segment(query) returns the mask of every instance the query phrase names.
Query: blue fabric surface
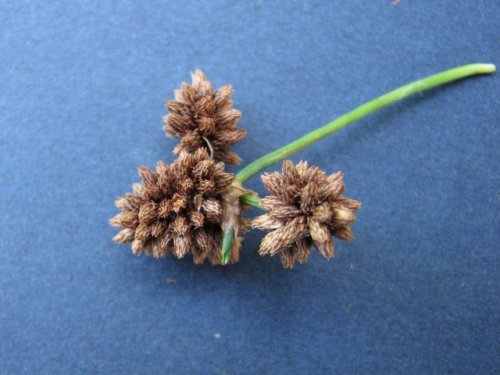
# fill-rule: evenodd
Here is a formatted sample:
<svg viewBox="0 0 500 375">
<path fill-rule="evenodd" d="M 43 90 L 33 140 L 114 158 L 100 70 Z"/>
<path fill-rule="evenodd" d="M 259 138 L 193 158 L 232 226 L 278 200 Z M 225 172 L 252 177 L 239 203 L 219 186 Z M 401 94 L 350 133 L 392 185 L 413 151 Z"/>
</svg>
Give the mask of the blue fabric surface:
<svg viewBox="0 0 500 375">
<path fill-rule="evenodd" d="M 474 62 L 500 63 L 499 40 L 500 3 L 496 1 L 403 1 L 397 6 L 388 1 L 253 1 L 92 2 L 0 2 L 0 374 L 233 374 L 436 373 L 491 374 L 500 372 L 499 228 L 499 75 L 465 80 L 412 98 L 363 120 L 294 157 L 294 162 L 304 158 L 329 172 L 344 170 L 348 195 L 364 203 L 354 227 L 356 239 L 348 244 L 337 240 L 336 257 L 328 262 L 315 252 L 307 263 L 285 271 L 277 258 L 260 258 L 256 251 L 263 232 L 251 232 L 246 238 L 240 263 L 229 267 L 194 266 L 189 259 L 134 257 L 129 247 L 110 242 L 116 232 L 107 222 L 117 211 L 112 202 L 138 180 L 136 166 L 153 166 L 159 158 L 171 162 L 174 141 L 163 136 L 164 102 L 195 68 L 203 69 L 216 86 L 233 83 L 235 107 L 244 112 L 240 125 L 248 129 L 248 137 L 235 148 L 247 163 L 370 99 L 410 81 L 451 67 Z M 247 185 L 263 194 L 258 177 Z"/>
</svg>

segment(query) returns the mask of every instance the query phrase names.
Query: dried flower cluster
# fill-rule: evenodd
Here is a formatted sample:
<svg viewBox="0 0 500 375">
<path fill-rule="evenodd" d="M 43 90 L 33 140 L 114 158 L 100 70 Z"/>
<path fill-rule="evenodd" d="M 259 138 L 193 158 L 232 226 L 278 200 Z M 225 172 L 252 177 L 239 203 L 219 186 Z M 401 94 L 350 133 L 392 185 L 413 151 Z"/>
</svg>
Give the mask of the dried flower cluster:
<svg viewBox="0 0 500 375">
<path fill-rule="evenodd" d="M 203 263 L 206 258 L 213 264 L 221 264 L 221 250 L 222 230 L 227 216 L 233 214 L 232 221 L 239 225 L 238 237 L 233 244 L 231 262 L 238 261 L 242 236 L 247 225 L 240 213 L 238 188 L 227 189 L 235 182 L 234 175 L 224 171 L 224 163 L 211 160 L 206 150 L 202 148 L 191 154 L 184 152 L 170 166 L 163 162 L 157 162 L 156 171 L 140 166 L 139 171 L 143 184 L 133 184 L 133 191 L 116 200 L 116 206 L 123 211 L 109 221 L 112 225 L 123 229 L 113 239 L 119 243 L 132 242 L 133 253 L 144 253 L 161 258 L 171 251 L 179 258 L 191 253 L 196 264 Z"/>
<path fill-rule="evenodd" d="M 201 148 L 206 148 L 214 159 L 229 164 L 238 165 L 242 159 L 234 152 L 229 151 L 229 146 L 239 142 L 246 134 L 246 130 L 236 127 L 242 113 L 232 107 L 232 87 L 228 85 L 221 87 L 218 91 L 214 92 L 212 85 L 201 70 L 196 70 L 192 77 L 192 85 L 184 83 L 181 88 L 175 91 L 175 100 L 167 101 L 166 106 L 170 113 L 165 118 L 165 125 L 164 129 L 167 135 L 180 139 L 180 143 L 174 148 L 174 154 L 179 156 L 182 151 L 192 153 Z"/>
<path fill-rule="evenodd" d="M 279 254 L 284 267 L 292 268 L 296 260 L 301 263 L 307 260 L 313 244 L 321 254 L 328 258 L 334 256 L 334 244 L 332 240 L 332 236 L 345 240 L 350 240 L 353 236 L 349 225 L 355 221 L 354 211 L 358 210 L 361 206 L 359 202 L 342 196 L 345 187 L 342 178 L 342 173 L 338 172 L 328 176 L 316 167 L 308 167 L 307 162 L 302 161 L 295 166 L 291 161 L 284 161 L 282 168 L 282 172 L 266 173 L 261 177 L 265 186 L 272 195 L 263 198 L 261 204 L 269 212 L 254 219 L 252 223 L 253 227 L 270 231 L 262 240 L 259 251 L 261 255 L 272 255 Z"/>
<path fill-rule="evenodd" d="M 242 215 L 243 205 L 239 199 L 255 207 L 264 208 L 267 212 L 253 220 L 252 227 L 270 231 L 262 240 L 259 250 L 260 255 L 279 255 L 285 268 L 292 268 L 296 260 L 301 263 L 307 260 L 313 244 L 327 259 L 334 255 L 332 236 L 345 240 L 352 239 L 350 226 L 355 220 L 354 212 L 360 208 L 360 202 L 342 196 L 345 187 L 340 172 L 328 176 L 316 167 L 308 167 L 307 161 L 295 165 L 289 161 L 283 162 L 282 173 L 267 173 L 262 176 L 262 181 L 271 194 L 261 200 L 241 196 L 248 193 L 233 174 L 225 172 L 225 164 L 239 164 L 240 159 L 237 154 L 228 150 L 230 146 L 240 141 L 246 134 L 246 130 L 236 127 L 242 113 L 232 107 L 232 87 L 227 85 L 214 92 L 212 85 L 199 69 L 192 76 L 192 85 L 185 83 L 175 93 L 175 100 L 168 101 L 166 105 L 170 113 L 165 117 L 165 133 L 181 140 L 173 152 L 179 157 L 170 165 L 160 161 L 154 170 L 144 167 L 138 168 L 142 183 L 133 184 L 133 191 L 116 200 L 116 206 L 122 211 L 110 220 L 111 225 L 122 229 L 113 239 L 119 243 L 132 243 L 132 251 L 137 254 L 145 253 L 160 258 L 172 252 L 178 259 L 190 254 L 197 265 L 207 260 L 214 265 L 237 262 L 243 237 L 249 225 Z"/>
</svg>

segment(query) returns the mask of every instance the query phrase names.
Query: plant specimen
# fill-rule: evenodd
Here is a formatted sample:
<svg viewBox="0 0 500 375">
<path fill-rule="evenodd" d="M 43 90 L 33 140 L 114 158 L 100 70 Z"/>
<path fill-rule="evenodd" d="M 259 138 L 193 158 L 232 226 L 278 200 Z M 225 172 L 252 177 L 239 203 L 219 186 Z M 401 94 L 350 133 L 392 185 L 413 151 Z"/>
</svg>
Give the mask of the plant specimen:
<svg viewBox="0 0 500 375">
<path fill-rule="evenodd" d="M 235 174 L 225 172 L 225 164 L 239 165 L 240 157 L 228 148 L 245 138 L 246 130 L 236 127 L 242 114 L 232 107 L 232 86 L 224 86 L 216 91 L 200 69 L 193 73 L 191 85 L 185 83 L 175 93 L 175 99 L 166 103 L 169 113 L 165 118 L 165 133 L 180 140 L 173 151 L 178 158 L 170 165 L 160 161 L 154 170 L 144 167 L 138 169 L 143 184 L 133 184 L 133 191 L 116 200 L 116 206 L 122 211 L 109 222 L 122 229 L 113 239 L 119 243 L 131 242 L 133 252 L 162 257 L 170 253 L 179 258 L 190 254 L 197 265 L 207 260 L 214 265 L 238 262 L 242 240 L 249 227 L 268 231 L 260 243 L 259 255 L 279 255 L 284 267 L 292 268 L 296 262 L 306 262 L 313 246 L 327 259 L 334 255 L 333 236 L 343 240 L 352 240 L 351 224 L 356 220 L 355 213 L 362 206 L 359 202 L 344 195 L 343 173 L 337 172 L 330 175 L 303 160 L 295 166 L 288 158 L 316 142 L 336 132 L 359 119 L 410 96 L 456 80 L 476 75 L 494 73 L 496 69 L 493 64 L 471 64 L 452 69 L 412 82 L 366 103 L 294 141 L 252 162 Z M 283 160 L 282 172 L 265 173 L 260 177 L 270 195 L 262 198 L 242 186 L 252 177 Z M 249 223 L 242 214 L 248 205 L 265 211 Z"/>
</svg>

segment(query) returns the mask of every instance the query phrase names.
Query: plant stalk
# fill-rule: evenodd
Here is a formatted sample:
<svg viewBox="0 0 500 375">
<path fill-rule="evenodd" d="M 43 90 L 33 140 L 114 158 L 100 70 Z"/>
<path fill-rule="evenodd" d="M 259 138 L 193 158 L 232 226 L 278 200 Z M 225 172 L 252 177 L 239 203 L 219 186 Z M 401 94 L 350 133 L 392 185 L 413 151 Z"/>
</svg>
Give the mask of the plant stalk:
<svg viewBox="0 0 500 375">
<path fill-rule="evenodd" d="M 441 72 L 405 85 L 381 96 L 364 104 L 323 126 L 288 144 L 254 161 L 237 173 L 236 178 L 243 184 L 256 174 L 282 160 L 286 159 L 318 141 L 340 130 L 351 123 L 364 117 L 374 112 L 415 94 L 467 77 L 477 75 L 494 73 L 496 69 L 494 64 L 469 64 Z"/>
</svg>

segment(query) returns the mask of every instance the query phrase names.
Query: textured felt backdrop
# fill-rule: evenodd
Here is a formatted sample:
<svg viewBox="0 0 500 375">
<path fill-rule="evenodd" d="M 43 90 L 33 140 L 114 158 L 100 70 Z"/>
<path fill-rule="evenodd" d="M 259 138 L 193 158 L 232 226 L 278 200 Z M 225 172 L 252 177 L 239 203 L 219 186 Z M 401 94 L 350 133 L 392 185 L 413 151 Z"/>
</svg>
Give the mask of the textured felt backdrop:
<svg viewBox="0 0 500 375">
<path fill-rule="evenodd" d="M 235 106 L 245 113 L 240 125 L 248 129 L 248 136 L 236 149 L 246 162 L 292 140 L 361 103 L 409 81 L 461 64 L 481 61 L 499 63 L 499 1 L 404 1 L 395 7 L 390 1 L 275 2 L 261 0 L 233 2 L 51 2 L 0 2 L 0 374 L 194 374 L 447 373 L 495 373 L 499 370 L 499 142 L 498 76 L 469 79 L 417 97 L 375 114 L 293 158 L 310 160 L 327 171 L 344 170 L 348 195 L 364 202 L 354 227 L 356 238 L 352 243 L 337 242 L 336 257 L 328 262 L 315 253 L 307 263 L 291 271 L 282 269 L 278 258 L 260 258 L 256 252 L 262 233 L 253 231 L 246 240 L 240 264 L 224 268 L 192 265 L 190 260 L 154 259 L 133 256 L 129 247 L 112 244 L 108 219 L 117 212 L 112 202 L 138 180 L 136 166 L 153 166 L 158 159 L 173 160 L 171 152 L 175 142 L 162 134 L 163 103 L 197 66 L 217 85 L 233 83 Z M 248 185 L 264 194 L 257 177 Z"/>
</svg>

